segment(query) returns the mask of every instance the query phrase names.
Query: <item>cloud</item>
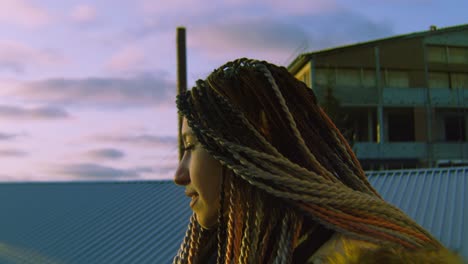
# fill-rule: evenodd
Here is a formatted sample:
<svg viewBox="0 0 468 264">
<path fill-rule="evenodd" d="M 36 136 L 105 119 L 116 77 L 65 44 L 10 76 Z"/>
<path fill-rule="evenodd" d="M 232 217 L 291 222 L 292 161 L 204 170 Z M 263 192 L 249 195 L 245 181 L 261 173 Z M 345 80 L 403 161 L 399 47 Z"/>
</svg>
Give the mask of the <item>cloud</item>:
<svg viewBox="0 0 468 264">
<path fill-rule="evenodd" d="M 90 157 L 98 159 L 120 159 L 124 157 L 125 155 L 125 153 L 117 149 L 110 148 L 107 148 L 103 149 L 99 149 L 90 151 L 87 153 Z"/>
<path fill-rule="evenodd" d="M 307 16 L 332 12 L 339 8 L 335 0 L 316 0 L 312 1 L 308 0 L 287 1 L 279 0 L 260 0 L 256 1 L 242 0 L 226 0 L 216 5 L 209 4 L 204 0 L 193 0 L 189 1 L 181 0 L 173 0 L 162 3 L 150 0 L 141 0 L 137 2 L 137 7 L 144 19 L 143 26 L 137 29 L 129 30 L 130 35 L 139 38 L 143 38 L 169 30 L 172 34 L 175 27 L 182 25 L 187 25 L 189 31 L 200 26 L 213 26 L 225 24 L 249 24 L 244 21 L 259 20 L 267 18 L 271 20 L 281 19 L 287 21 L 290 17 L 299 16 Z"/>
<path fill-rule="evenodd" d="M 70 105 L 104 107 L 141 107 L 156 106 L 169 101 L 174 102 L 176 86 L 175 82 L 167 79 L 166 76 L 157 76 L 153 74 L 139 74 L 141 75 L 127 78 L 117 78 L 111 77 L 107 78 L 97 77 L 93 77 L 81 79 L 49 79 L 23 83 L 16 89 L 12 93 L 19 96 L 23 99 L 39 102 L 46 102 L 50 104 Z"/>
<path fill-rule="evenodd" d="M 146 56 L 144 51 L 134 46 L 130 46 L 123 49 L 118 52 L 111 57 L 109 61 L 106 65 L 105 68 L 113 72 L 121 73 L 138 72 L 144 70 L 147 63 L 146 60 L 147 56 Z"/>
<path fill-rule="evenodd" d="M 254 56 L 260 59 L 265 59 L 280 64 L 287 64 L 301 53 L 359 42 L 387 36 L 393 33 L 392 26 L 387 23 L 376 23 L 365 17 L 345 9 L 337 9 L 332 12 L 304 16 L 300 15 L 292 16 L 286 19 L 279 16 L 240 19 L 216 23 L 206 23 L 188 28 L 188 46 L 211 58 L 220 60 L 233 59 L 239 57 L 249 57 Z"/>
<path fill-rule="evenodd" d="M 255 19 L 231 23 L 217 24 L 215 25 L 211 24 L 196 28 L 188 33 L 189 37 L 188 46 L 200 50 L 212 57 L 226 56 L 226 53 L 237 54 L 260 54 L 260 56 L 265 56 L 270 55 L 283 57 L 288 54 L 300 45 L 307 41 L 307 36 L 303 29 L 295 25 L 276 20 L 262 19 Z"/>
<path fill-rule="evenodd" d="M 60 119 L 69 118 L 70 116 L 67 111 L 61 108 L 53 107 L 43 107 L 29 108 L 13 106 L 4 105 L 0 105 L 0 118 L 8 119 L 21 120 L 29 120 L 52 119 Z"/>
<path fill-rule="evenodd" d="M 45 25 L 51 22 L 52 18 L 47 10 L 31 3 L 31 1 L 23 0 L 0 0 L 0 24 L 9 24 L 22 26 L 28 28 L 34 29 Z"/>
<path fill-rule="evenodd" d="M 19 136 L 18 134 L 14 134 L 4 133 L 0 132 L 0 141 L 5 141 L 12 140 L 18 137 Z"/>
<path fill-rule="evenodd" d="M 141 173 L 145 173 L 152 172 L 153 169 L 146 167 L 139 167 L 131 169 L 120 169 L 101 165 L 92 163 L 82 163 L 78 164 L 64 165 L 54 171 L 57 173 L 64 174 L 70 176 L 95 180 L 112 180 L 124 178 L 139 178 Z"/>
<path fill-rule="evenodd" d="M 163 3 L 150 0 L 143 0 L 138 2 L 138 7 L 142 12 L 151 16 L 156 15 L 166 15 L 170 16 L 178 12 L 186 13 L 199 14 L 206 13 L 206 10 L 212 10 L 214 5 L 207 4 L 204 0 L 193 0 L 189 1 L 181 0 L 176 0 L 166 1 Z"/>
<path fill-rule="evenodd" d="M 312 27 L 307 30 L 309 39 L 311 44 L 311 48 L 316 49 L 321 49 L 344 45 L 353 44 L 357 42 L 367 41 L 375 39 L 389 36 L 394 34 L 392 25 L 388 22 L 375 22 L 365 16 L 343 9 L 329 15 L 319 15 L 313 16 L 301 21 L 307 22 L 308 24 L 321 25 L 316 27 Z"/>
<path fill-rule="evenodd" d="M 286 13 L 289 15 L 306 15 L 321 14 L 334 11 L 339 8 L 336 0 L 313 0 L 315 1 L 305 0 L 288 1 L 278 0 L 263 0 L 262 3 L 274 12 Z M 243 2 L 249 3 L 249 1 L 245 0 L 240 0 Z"/>
<path fill-rule="evenodd" d="M 0 182 L 10 182 L 17 181 L 17 178 L 9 175 L 4 174 L 0 174 Z"/>
<path fill-rule="evenodd" d="M 175 0 L 163 5 L 157 4 L 153 1 L 143 1 L 147 18 L 146 24 L 142 26 L 137 30 L 128 30 L 136 38 L 147 38 L 161 33 L 162 27 L 173 30 L 176 25 L 187 24 L 187 43 L 189 53 L 207 59 L 212 63 L 229 60 L 241 57 L 250 57 L 268 60 L 277 64 L 287 65 L 301 53 L 354 43 L 392 35 L 392 25 L 388 22 L 376 22 L 369 18 L 350 9 L 334 0 L 330 1 L 324 0 L 311 1 L 307 0 L 290 1 L 272 0 L 249 1 L 245 0 L 231 0 L 223 1 L 223 5 L 211 6 L 206 6 L 202 0 L 188 1 Z M 192 5 L 196 11 L 192 12 Z M 178 16 L 173 15 L 177 12 Z"/>
<path fill-rule="evenodd" d="M 23 157 L 28 155 L 28 153 L 20 150 L 12 149 L 2 149 L 4 150 L 0 150 L 0 157 Z"/>
<path fill-rule="evenodd" d="M 36 49 L 15 41 L 0 41 L 0 71 L 6 71 L 16 73 L 18 74 L 23 73 L 30 69 L 42 69 L 45 67 L 52 67 L 61 66 L 67 63 L 67 59 L 66 59 L 55 51 L 46 49 Z"/>
<path fill-rule="evenodd" d="M 164 166 L 160 167 L 157 167 L 154 171 L 155 174 L 161 176 L 172 176 L 169 174 L 174 174 L 177 168 L 177 166 Z"/>
<path fill-rule="evenodd" d="M 72 20 L 78 23 L 83 24 L 88 24 L 93 22 L 96 20 L 97 14 L 95 7 L 94 7 L 90 5 L 79 5 L 75 7 L 74 7 L 72 11 L 70 16 Z"/>
<path fill-rule="evenodd" d="M 308 0 L 282 1 L 284 0 L 260 0 L 256 1 L 244 0 L 226 0 L 217 5 L 207 4 L 206 0 L 193 0 L 189 1 L 181 0 L 173 0 L 162 3 L 150 0 L 139 1 L 139 8 L 144 13 L 153 16 L 157 15 L 162 16 L 175 16 L 179 18 L 185 16 L 194 17 L 209 16 L 213 18 L 228 17 L 239 14 L 250 15 L 261 15 L 267 12 L 270 14 L 281 14 L 285 16 L 304 14 L 310 15 L 317 13 L 323 13 L 337 8 L 337 4 L 335 0 L 316 0 L 312 1 Z"/>
<path fill-rule="evenodd" d="M 94 139 L 95 140 L 102 142 L 125 143 L 146 147 L 153 147 L 157 148 L 164 147 L 172 147 L 177 148 L 177 136 L 159 136 L 155 135 L 141 134 L 142 135 L 128 136 L 111 136 L 107 135 L 95 136 Z"/>
</svg>

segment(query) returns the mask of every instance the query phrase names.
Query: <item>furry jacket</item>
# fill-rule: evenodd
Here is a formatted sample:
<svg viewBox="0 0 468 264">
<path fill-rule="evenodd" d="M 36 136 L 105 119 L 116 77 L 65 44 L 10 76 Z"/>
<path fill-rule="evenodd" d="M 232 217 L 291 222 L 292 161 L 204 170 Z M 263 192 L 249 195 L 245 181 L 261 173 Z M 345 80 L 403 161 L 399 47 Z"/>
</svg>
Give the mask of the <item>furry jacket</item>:
<svg viewBox="0 0 468 264">
<path fill-rule="evenodd" d="M 430 250 L 423 250 L 411 251 L 400 248 L 383 248 L 371 243 L 352 239 L 340 234 L 334 234 L 331 239 L 318 249 L 316 253 L 311 256 L 307 262 L 311 264 L 372 264 L 376 263 L 381 264 L 399 264 L 403 263 L 414 264 L 452 264 L 464 263 L 461 257 L 445 248 L 436 251 Z"/>
</svg>

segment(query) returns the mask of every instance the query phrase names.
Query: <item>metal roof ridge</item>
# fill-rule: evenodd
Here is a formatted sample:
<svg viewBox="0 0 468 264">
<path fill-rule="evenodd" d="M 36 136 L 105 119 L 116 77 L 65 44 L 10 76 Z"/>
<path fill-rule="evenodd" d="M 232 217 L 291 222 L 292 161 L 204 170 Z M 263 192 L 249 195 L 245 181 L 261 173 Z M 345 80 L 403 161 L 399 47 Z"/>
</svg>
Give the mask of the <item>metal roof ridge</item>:
<svg viewBox="0 0 468 264">
<path fill-rule="evenodd" d="M 468 166 L 464 166 L 462 167 L 453 167 L 433 168 L 427 168 L 407 169 L 400 169 L 373 171 L 365 171 L 366 174 L 382 173 L 388 173 L 392 172 L 393 173 L 400 172 L 404 173 L 405 172 L 421 172 L 426 171 L 424 172 L 433 171 L 438 171 L 436 172 L 444 171 L 448 171 L 452 172 L 455 171 L 459 171 L 464 170 L 464 171 L 468 170 Z"/>
</svg>

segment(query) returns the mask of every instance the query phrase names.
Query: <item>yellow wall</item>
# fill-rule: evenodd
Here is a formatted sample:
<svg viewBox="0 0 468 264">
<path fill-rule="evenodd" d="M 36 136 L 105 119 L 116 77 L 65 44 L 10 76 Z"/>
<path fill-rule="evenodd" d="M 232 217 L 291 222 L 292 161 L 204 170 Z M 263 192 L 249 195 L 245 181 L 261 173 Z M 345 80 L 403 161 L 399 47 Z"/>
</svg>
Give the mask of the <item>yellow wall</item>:
<svg viewBox="0 0 468 264">
<path fill-rule="evenodd" d="M 312 88 L 311 71 L 311 63 L 307 63 L 302 69 L 295 74 L 295 77 L 299 80 L 304 82 L 304 76 L 308 76 L 308 83 L 306 81 L 306 85 L 311 88 Z"/>
</svg>

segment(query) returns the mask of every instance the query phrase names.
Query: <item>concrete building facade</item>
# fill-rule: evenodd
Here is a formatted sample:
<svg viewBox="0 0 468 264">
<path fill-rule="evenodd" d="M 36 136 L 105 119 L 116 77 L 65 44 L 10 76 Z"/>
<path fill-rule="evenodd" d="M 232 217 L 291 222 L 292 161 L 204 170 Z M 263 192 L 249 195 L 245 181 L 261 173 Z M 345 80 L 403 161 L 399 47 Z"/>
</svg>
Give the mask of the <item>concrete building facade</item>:
<svg viewBox="0 0 468 264">
<path fill-rule="evenodd" d="M 321 103 L 328 89 L 332 89 L 333 94 L 347 114 L 348 123 L 353 132 L 353 148 L 365 169 L 385 169 L 464 165 L 468 162 L 468 37 L 468 24 L 441 29 L 431 26 L 430 30 L 313 52 L 300 55 L 288 66 L 289 71 L 312 88 Z"/>
</svg>

